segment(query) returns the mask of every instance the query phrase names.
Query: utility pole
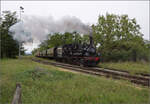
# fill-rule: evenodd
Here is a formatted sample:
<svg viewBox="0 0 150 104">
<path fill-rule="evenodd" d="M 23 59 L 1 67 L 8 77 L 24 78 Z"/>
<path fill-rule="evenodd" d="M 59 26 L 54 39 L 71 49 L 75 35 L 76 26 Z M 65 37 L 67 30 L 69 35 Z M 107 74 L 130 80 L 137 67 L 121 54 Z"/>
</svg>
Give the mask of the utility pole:
<svg viewBox="0 0 150 104">
<path fill-rule="evenodd" d="M 22 10 L 24 9 L 21 5 L 20 7 L 20 22 L 22 22 L 21 17 L 21 13 L 25 12 Z M 21 42 L 19 42 L 19 60 L 21 56 L 21 48 L 20 50 L 21 46 Z"/>
</svg>

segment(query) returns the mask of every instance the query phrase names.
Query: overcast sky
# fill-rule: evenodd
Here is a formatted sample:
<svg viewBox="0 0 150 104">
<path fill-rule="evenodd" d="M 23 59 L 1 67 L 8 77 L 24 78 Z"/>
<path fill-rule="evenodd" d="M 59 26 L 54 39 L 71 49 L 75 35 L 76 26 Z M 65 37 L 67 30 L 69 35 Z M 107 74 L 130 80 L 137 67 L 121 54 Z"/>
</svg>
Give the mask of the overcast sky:
<svg viewBox="0 0 150 104">
<path fill-rule="evenodd" d="M 80 19 L 82 22 L 90 24 L 95 24 L 97 23 L 98 15 L 104 15 L 108 12 L 109 13 L 120 14 L 118 15 L 126 14 L 130 17 L 128 18 L 136 18 L 138 25 L 139 23 L 141 27 L 141 31 L 144 35 L 144 39 L 149 39 L 149 1 L 1 1 L 1 11 L 7 10 L 16 11 L 19 13 L 19 8 L 20 6 L 24 7 L 24 11 L 23 15 L 33 16 L 42 16 L 44 17 L 53 16 L 54 19 L 59 19 L 66 15 L 69 16 L 74 16 Z M 28 49 L 28 52 L 32 50 L 32 48 L 36 47 L 37 45 L 37 43 L 33 44 L 35 45 L 25 45 L 25 48 Z"/>
</svg>

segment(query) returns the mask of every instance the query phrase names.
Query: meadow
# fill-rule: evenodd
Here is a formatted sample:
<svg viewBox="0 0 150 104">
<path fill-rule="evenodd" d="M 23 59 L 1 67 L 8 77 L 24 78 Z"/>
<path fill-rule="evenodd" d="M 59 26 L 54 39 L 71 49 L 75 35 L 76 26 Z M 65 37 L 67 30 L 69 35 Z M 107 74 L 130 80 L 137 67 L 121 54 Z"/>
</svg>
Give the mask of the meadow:
<svg viewBox="0 0 150 104">
<path fill-rule="evenodd" d="M 149 62 L 139 62 L 141 61 L 137 62 L 132 62 L 129 61 L 125 62 L 108 62 L 100 63 L 98 66 L 102 68 L 107 68 L 117 70 L 127 71 L 132 74 L 140 73 L 149 74 L 150 74 L 150 66 Z"/>
<path fill-rule="evenodd" d="M 45 65 L 31 61 L 30 58 L 23 58 L 21 59 L 4 59 L 0 61 L 0 100 L 1 104 L 10 103 L 12 100 L 15 89 L 16 84 L 17 82 L 21 83 L 22 89 L 22 100 L 23 104 L 50 104 L 48 103 L 55 104 L 148 104 L 150 101 L 150 92 L 149 94 L 150 89 L 146 87 L 140 86 L 135 85 L 127 81 L 121 80 L 114 80 L 110 78 L 108 79 L 104 77 L 93 76 L 80 73 L 67 72 L 67 71 L 60 70 L 60 68 L 48 65 Z"/>
</svg>

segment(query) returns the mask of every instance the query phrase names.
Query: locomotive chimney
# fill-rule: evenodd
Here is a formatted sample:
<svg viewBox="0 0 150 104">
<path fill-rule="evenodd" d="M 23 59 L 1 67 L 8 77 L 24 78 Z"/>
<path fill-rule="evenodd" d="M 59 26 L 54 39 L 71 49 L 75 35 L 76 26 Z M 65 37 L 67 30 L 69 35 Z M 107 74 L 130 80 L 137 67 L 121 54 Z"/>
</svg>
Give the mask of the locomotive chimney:
<svg viewBox="0 0 150 104">
<path fill-rule="evenodd" d="M 91 29 L 89 34 L 90 42 L 90 46 L 93 46 L 93 40 L 92 33 L 92 29 Z"/>
</svg>

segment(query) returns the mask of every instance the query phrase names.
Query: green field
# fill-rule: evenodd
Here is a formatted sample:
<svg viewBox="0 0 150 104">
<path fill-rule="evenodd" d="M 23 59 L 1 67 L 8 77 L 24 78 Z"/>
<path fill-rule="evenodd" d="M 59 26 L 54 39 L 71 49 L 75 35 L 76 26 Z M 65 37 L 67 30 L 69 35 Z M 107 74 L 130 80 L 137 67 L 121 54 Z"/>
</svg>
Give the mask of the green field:
<svg viewBox="0 0 150 104">
<path fill-rule="evenodd" d="M 15 83 L 20 82 L 22 86 L 22 100 L 23 104 L 148 104 L 150 101 L 150 92 L 149 94 L 150 89 L 146 87 L 140 86 L 135 85 L 127 81 L 119 80 L 108 79 L 103 77 L 98 77 L 84 74 L 61 71 L 60 68 L 55 68 L 57 67 L 45 65 L 34 62 L 33 62 L 27 58 L 22 58 L 24 59 L 5 59 L 1 60 L 0 64 L 0 100 L 1 104 L 3 104 L 10 103 L 12 100 L 15 88 Z"/>
<path fill-rule="evenodd" d="M 116 62 L 118 63 L 112 62 L 109 62 L 105 63 L 101 63 L 100 62 L 99 67 L 106 68 L 108 68 L 116 70 L 120 70 L 127 71 L 132 74 L 139 73 L 143 73 L 150 74 L 150 63 L 146 62 Z"/>
</svg>

